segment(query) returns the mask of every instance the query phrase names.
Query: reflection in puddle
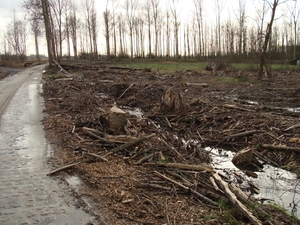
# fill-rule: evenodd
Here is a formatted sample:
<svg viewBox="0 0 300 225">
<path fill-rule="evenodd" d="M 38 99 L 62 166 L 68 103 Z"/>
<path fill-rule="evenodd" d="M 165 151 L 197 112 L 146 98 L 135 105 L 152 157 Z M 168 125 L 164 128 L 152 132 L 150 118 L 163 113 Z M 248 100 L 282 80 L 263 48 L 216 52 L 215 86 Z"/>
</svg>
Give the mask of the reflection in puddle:
<svg viewBox="0 0 300 225">
<path fill-rule="evenodd" d="M 298 108 L 287 108 L 286 107 L 287 111 L 292 112 L 300 112 L 300 107 L 296 107 Z"/>
<path fill-rule="evenodd" d="M 269 202 L 274 202 L 277 204 L 282 206 L 295 215 L 299 218 L 300 216 L 300 181 L 295 174 L 285 170 L 268 165 L 264 165 L 263 169 L 255 172 L 258 176 L 257 178 L 249 177 L 242 173 L 241 174 L 245 180 L 259 188 L 260 193 L 254 196 L 255 198 L 260 199 L 266 200 Z M 212 165 L 218 173 L 224 174 L 231 179 L 234 180 L 234 172 L 241 172 L 231 161 L 235 153 L 227 151 L 208 147 L 204 149 L 208 151 L 212 154 Z M 243 189 L 246 187 L 242 184 L 238 185 Z"/>
</svg>

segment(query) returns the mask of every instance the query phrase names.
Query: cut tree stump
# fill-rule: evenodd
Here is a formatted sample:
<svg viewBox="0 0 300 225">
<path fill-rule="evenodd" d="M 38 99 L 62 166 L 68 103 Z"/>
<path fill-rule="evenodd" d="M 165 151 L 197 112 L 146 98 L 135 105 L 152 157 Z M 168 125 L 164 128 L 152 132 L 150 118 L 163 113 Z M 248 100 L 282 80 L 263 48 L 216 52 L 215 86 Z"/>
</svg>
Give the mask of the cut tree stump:
<svg viewBox="0 0 300 225">
<path fill-rule="evenodd" d="M 254 154 L 254 153 L 253 149 L 247 148 L 244 149 L 240 151 L 235 154 L 232 160 L 232 163 L 237 166 L 246 166 L 251 164 L 253 160 Z"/>
<path fill-rule="evenodd" d="M 114 106 L 109 110 L 108 115 L 108 119 L 109 127 L 116 133 L 117 133 L 124 130 L 125 125 L 126 127 L 127 121 L 126 116 L 126 112 L 119 108 L 115 106 Z"/>
<path fill-rule="evenodd" d="M 175 91 L 170 88 L 168 90 L 167 89 L 161 99 L 160 112 L 168 112 L 185 113 L 186 111 L 186 107 L 184 103 L 183 102 L 183 97 L 181 92 L 179 91 Z"/>
</svg>

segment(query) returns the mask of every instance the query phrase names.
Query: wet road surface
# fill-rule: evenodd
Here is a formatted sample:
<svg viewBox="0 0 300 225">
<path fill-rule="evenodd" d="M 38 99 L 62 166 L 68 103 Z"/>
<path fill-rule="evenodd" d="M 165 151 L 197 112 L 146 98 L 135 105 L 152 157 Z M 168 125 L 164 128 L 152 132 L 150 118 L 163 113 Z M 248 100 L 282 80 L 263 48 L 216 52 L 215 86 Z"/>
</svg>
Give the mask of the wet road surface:
<svg viewBox="0 0 300 225">
<path fill-rule="evenodd" d="M 50 147 L 45 140 L 44 133 L 41 123 L 42 118 L 43 100 L 40 94 L 42 91 L 41 76 L 44 66 L 37 66 L 23 71 L 16 75 L 8 77 L 0 81 L 0 225 L 34 224 L 43 225 L 53 224 L 57 225 L 97 224 L 94 217 L 81 209 L 75 206 L 78 202 L 67 193 L 68 188 L 64 183 L 60 183 L 53 178 L 46 176 L 49 171 L 46 160 L 51 153 Z"/>
</svg>

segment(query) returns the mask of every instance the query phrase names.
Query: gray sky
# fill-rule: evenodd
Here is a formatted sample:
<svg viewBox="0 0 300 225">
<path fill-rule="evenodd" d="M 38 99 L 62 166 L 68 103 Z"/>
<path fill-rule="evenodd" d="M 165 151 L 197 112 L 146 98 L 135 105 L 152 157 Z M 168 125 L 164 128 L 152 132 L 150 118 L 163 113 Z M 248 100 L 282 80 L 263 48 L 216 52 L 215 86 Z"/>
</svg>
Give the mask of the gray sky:
<svg viewBox="0 0 300 225">
<path fill-rule="evenodd" d="M 0 0 L 0 41 L 0 45 L 2 44 L 1 41 L 6 30 L 7 25 L 12 19 L 13 14 L 13 10 L 15 9 L 17 18 L 19 19 L 23 19 L 24 17 L 24 15 L 23 15 L 21 7 L 23 0 Z M 2 46 L 0 46 L 0 53 L 2 49 Z"/>
</svg>

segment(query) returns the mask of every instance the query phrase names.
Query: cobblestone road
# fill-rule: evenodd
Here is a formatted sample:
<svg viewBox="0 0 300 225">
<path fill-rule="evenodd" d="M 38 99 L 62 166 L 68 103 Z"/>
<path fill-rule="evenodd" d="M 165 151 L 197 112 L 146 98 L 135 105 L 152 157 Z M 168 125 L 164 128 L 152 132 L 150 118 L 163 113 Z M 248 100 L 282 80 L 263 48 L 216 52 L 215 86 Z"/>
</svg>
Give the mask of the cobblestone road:
<svg viewBox="0 0 300 225">
<path fill-rule="evenodd" d="M 14 96 L 10 98 L 10 102 L 6 104 L 6 108 L 0 120 L 0 225 L 35 224 L 44 225 L 55 224 L 98 224 L 94 221 L 94 217 L 75 207 L 76 201 L 64 190 L 68 187 L 52 178 L 45 176 L 49 171 L 46 160 L 50 153 L 50 148 L 47 144 L 41 124 L 43 103 L 42 98 L 39 93 L 42 91 L 41 78 L 41 73 L 44 67 L 40 66 L 25 70 L 16 76 L 24 76 L 25 82 L 19 87 Z M 5 80 L 0 82 L 7 82 Z"/>
</svg>

